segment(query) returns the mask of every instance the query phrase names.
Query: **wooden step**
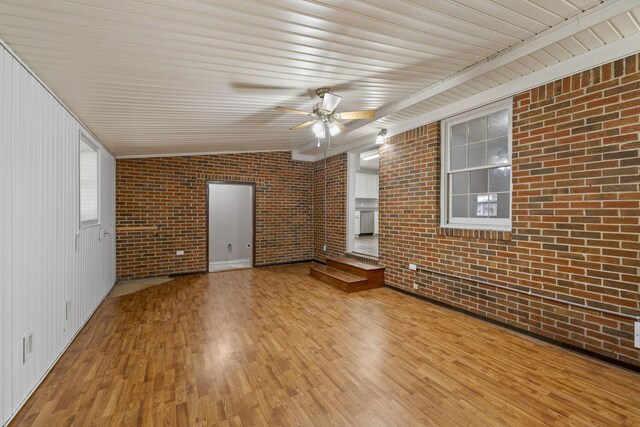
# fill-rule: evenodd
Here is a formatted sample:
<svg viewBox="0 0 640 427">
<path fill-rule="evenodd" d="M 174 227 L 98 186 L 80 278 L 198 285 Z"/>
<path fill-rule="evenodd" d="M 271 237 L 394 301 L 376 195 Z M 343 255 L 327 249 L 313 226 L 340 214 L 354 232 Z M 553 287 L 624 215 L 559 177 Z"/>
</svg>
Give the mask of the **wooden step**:
<svg viewBox="0 0 640 427">
<path fill-rule="evenodd" d="M 366 277 L 368 273 L 373 272 L 380 271 L 384 271 L 384 267 L 380 265 L 368 263 L 345 257 L 328 257 L 326 260 L 327 265 L 340 269 L 345 270 L 357 275 L 361 276 Z"/>
<path fill-rule="evenodd" d="M 366 277 L 355 275 L 344 270 L 321 264 L 314 264 L 310 269 L 310 275 L 322 281 L 346 292 L 355 292 L 375 288 L 380 286 L 372 286 Z"/>
<path fill-rule="evenodd" d="M 358 276 L 367 278 L 370 289 L 382 287 L 384 284 L 384 272 L 385 268 L 383 266 L 375 264 L 370 264 L 344 257 L 328 257 L 326 260 L 327 265 L 338 269 L 343 270 Z"/>
</svg>

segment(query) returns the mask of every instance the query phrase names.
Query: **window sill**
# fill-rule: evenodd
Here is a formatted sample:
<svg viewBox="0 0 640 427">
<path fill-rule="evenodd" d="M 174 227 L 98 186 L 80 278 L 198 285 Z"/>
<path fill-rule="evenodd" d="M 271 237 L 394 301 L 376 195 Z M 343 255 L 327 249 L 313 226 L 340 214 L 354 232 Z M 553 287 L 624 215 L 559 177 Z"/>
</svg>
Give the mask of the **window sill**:
<svg viewBox="0 0 640 427">
<path fill-rule="evenodd" d="M 509 230 L 474 229 L 447 227 L 437 227 L 437 235 L 457 237 L 474 238 L 488 240 L 496 240 L 511 241 L 511 231 Z"/>
</svg>

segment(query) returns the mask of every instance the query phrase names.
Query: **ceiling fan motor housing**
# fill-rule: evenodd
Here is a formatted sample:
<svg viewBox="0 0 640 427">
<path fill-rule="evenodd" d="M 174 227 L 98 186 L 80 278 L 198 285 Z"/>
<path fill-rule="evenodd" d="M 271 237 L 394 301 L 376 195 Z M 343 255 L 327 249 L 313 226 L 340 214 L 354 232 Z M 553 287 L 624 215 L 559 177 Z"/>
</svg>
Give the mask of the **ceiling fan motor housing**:
<svg viewBox="0 0 640 427">
<path fill-rule="evenodd" d="M 328 121 L 331 114 L 327 114 L 327 112 L 323 110 L 322 109 L 322 102 L 318 103 L 313 106 L 313 114 L 323 121 Z"/>
<path fill-rule="evenodd" d="M 324 98 L 324 95 L 327 93 L 332 93 L 330 88 L 326 87 L 322 87 L 324 88 L 319 88 L 316 90 L 316 94 L 321 98 Z"/>
</svg>

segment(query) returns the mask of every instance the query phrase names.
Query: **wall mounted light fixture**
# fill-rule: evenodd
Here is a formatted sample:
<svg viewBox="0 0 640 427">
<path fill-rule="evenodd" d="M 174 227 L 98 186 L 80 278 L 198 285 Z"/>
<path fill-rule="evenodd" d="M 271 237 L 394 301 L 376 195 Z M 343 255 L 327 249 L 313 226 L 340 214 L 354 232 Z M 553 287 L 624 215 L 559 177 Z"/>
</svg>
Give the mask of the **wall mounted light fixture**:
<svg viewBox="0 0 640 427">
<path fill-rule="evenodd" d="M 385 143 L 384 137 L 386 136 L 387 132 L 387 130 L 386 129 L 382 129 L 378 134 L 376 138 L 376 142 L 374 142 L 378 145 L 381 145 Z"/>
</svg>

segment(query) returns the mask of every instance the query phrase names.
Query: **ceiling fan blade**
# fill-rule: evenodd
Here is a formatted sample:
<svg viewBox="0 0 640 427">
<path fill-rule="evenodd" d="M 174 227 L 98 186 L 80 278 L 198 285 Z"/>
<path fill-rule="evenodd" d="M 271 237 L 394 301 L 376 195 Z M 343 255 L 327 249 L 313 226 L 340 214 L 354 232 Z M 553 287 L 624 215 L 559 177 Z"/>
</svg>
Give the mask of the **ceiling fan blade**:
<svg viewBox="0 0 640 427">
<path fill-rule="evenodd" d="M 373 119 L 376 117 L 376 111 L 372 110 L 361 110 L 363 111 L 342 112 L 338 114 L 339 118 L 344 120 Z"/>
<path fill-rule="evenodd" d="M 340 96 L 332 94 L 333 93 L 326 93 L 323 95 L 323 99 L 321 108 L 322 110 L 327 112 L 328 113 L 332 113 L 338 105 L 340 102 L 342 98 Z"/>
<path fill-rule="evenodd" d="M 275 107 L 276 110 L 281 112 L 298 114 L 305 115 L 309 115 L 312 113 L 305 112 L 300 110 L 283 107 L 277 106 L 279 107 Z"/>
<path fill-rule="evenodd" d="M 303 128 L 307 127 L 315 123 L 317 121 L 315 120 L 310 120 L 308 121 L 303 123 L 296 126 L 290 128 L 289 130 L 299 130 Z"/>
<path fill-rule="evenodd" d="M 341 133 L 345 133 L 348 132 L 348 128 L 345 126 L 340 122 L 336 120 L 335 122 L 339 129 L 340 129 Z"/>
</svg>

